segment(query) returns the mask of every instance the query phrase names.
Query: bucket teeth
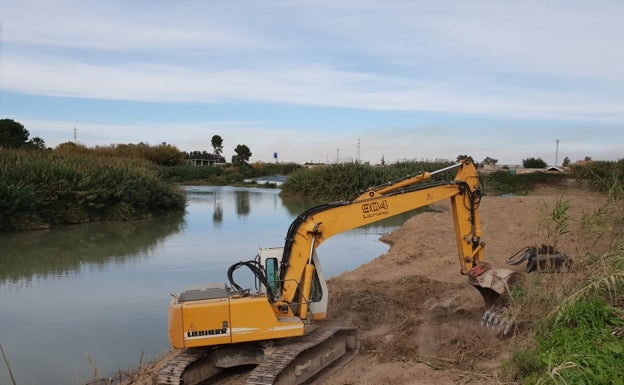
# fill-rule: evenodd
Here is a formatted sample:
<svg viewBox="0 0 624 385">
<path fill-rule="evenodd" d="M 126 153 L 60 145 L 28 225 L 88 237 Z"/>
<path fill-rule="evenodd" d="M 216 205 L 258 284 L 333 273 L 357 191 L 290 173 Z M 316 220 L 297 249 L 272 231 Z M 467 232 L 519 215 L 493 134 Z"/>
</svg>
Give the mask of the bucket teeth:
<svg viewBox="0 0 624 385">
<path fill-rule="evenodd" d="M 492 317 L 493 318 L 494 313 L 489 310 L 483 314 L 481 321 L 481 326 L 486 327 L 490 327 Z"/>
<path fill-rule="evenodd" d="M 513 329 L 515 324 L 514 321 L 507 316 L 505 309 L 488 309 L 484 314 L 481 321 L 481 326 L 488 329 L 492 330 L 496 333 L 497 337 L 501 338 L 508 337 L 510 333 Z"/>
<path fill-rule="evenodd" d="M 469 271 L 469 283 L 479 291 L 483 298 L 486 306 L 487 311 L 482 315 L 481 322 L 482 327 L 496 331 L 497 338 L 506 338 L 511 336 L 518 329 L 518 325 L 510 310 L 511 300 L 511 288 L 521 289 L 525 281 L 524 275 L 513 270 L 493 268 L 486 264 L 479 264 Z"/>
</svg>

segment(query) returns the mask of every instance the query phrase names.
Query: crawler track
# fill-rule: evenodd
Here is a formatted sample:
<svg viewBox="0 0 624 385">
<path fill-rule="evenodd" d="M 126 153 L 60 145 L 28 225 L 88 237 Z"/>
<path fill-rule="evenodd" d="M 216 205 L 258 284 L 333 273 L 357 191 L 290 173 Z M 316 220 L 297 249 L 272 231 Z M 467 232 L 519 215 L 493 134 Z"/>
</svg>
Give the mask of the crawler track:
<svg viewBox="0 0 624 385">
<path fill-rule="evenodd" d="M 241 365 L 258 364 L 247 377 L 244 385 L 296 385 L 305 383 L 326 370 L 350 359 L 359 349 L 359 342 L 356 329 L 344 327 L 323 327 L 312 331 L 301 337 L 276 341 L 273 347 L 261 348 L 259 344 L 242 344 L 209 349 L 188 349 L 167 363 L 160 372 L 158 379 L 158 385 L 200 385 L 217 375 L 223 368 Z"/>
<path fill-rule="evenodd" d="M 215 367 L 210 358 L 210 351 L 205 349 L 186 349 L 184 352 L 167 362 L 161 370 L 158 377 L 158 385 L 165 385 L 199 384 L 206 379 L 216 375 L 221 370 Z"/>
</svg>

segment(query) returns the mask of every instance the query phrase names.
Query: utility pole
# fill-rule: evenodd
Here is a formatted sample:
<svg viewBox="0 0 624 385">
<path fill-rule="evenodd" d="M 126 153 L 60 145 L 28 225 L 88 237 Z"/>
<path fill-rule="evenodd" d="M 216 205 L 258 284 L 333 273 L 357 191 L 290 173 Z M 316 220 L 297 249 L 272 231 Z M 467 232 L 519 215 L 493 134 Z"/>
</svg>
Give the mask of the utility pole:
<svg viewBox="0 0 624 385">
<path fill-rule="evenodd" d="M 557 167 L 558 159 L 558 149 L 560 140 L 558 139 L 556 139 L 556 146 L 555 161 L 554 166 Z"/>
<path fill-rule="evenodd" d="M 73 132 L 73 136 L 74 142 L 75 144 L 79 143 L 77 141 L 77 130 L 75 126 L 74 125 Z"/>
<path fill-rule="evenodd" d="M 358 138 L 357 145 L 356 162 L 356 163 L 360 163 L 360 138 Z"/>
</svg>

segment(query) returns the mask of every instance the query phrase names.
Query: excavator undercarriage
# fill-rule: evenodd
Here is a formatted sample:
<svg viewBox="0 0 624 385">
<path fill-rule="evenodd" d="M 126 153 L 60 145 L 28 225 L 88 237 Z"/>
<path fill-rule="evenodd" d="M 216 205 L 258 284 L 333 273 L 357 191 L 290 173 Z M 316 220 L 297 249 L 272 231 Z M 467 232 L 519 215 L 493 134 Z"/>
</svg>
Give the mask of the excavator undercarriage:
<svg viewBox="0 0 624 385">
<path fill-rule="evenodd" d="M 254 342 L 223 346 L 185 349 L 163 367 L 158 376 L 158 385 L 198 385 L 206 383 L 222 371 L 235 366 L 255 366 L 247 375 L 244 385 L 293 385 L 302 384 L 327 374 L 329 370 L 338 368 L 346 363 L 358 352 L 360 345 L 356 328 L 320 326 L 314 325 L 301 337 L 260 342 Z"/>
</svg>

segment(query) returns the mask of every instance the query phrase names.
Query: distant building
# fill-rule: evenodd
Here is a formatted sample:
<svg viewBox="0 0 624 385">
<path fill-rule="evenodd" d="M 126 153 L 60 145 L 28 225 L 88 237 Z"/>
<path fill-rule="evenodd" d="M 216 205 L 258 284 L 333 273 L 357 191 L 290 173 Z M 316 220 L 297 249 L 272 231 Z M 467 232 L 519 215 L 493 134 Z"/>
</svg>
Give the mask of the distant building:
<svg viewBox="0 0 624 385">
<path fill-rule="evenodd" d="M 214 166 L 216 163 L 216 161 L 211 159 L 189 159 L 187 160 L 188 164 L 195 166 Z"/>
<path fill-rule="evenodd" d="M 194 166 L 202 166 L 207 167 L 220 165 L 225 164 L 225 159 L 222 157 L 219 159 L 196 158 L 191 159 L 187 159 L 187 163 Z"/>
<path fill-rule="evenodd" d="M 326 164 L 325 163 L 307 162 L 305 164 L 304 162 L 304 167 L 309 169 L 321 167 L 326 166 Z"/>
</svg>

